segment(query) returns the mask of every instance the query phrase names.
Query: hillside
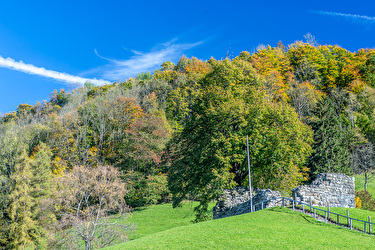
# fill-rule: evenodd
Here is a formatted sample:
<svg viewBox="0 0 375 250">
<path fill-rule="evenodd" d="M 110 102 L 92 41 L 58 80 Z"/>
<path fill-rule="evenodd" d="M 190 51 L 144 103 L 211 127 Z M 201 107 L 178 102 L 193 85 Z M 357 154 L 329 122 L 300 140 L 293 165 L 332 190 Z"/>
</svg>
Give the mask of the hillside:
<svg viewBox="0 0 375 250">
<path fill-rule="evenodd" d="M 181 57 L 177 63 L 166 61 L 153 72 L 145 72 L 125 81 L 97 86 L 89 82 L 69 92 L 64 90 L 54 91 L 48 101 L 38 102 L 34 105 L 20 104 L 15 111 L 2 115 L 0 121 L 0 248 L 37 247 L 55 248 L 55 244 L 66 244 L 65 248 L 72 248 L 71 243 L 84 240 L 87 248 L 99 248 L 123 240 L 125 233 L 117 228 L 126 228 L 104 222 L 115 212 L 128 211 L 126 205 L 134 209 L 171 201 L 175 207 L 185 200 L 195 200 L 194 206 L 195 222 L 211 219 L 210 203 L 219 197 L 224 189 L 248 185 L 247 137 L 248 138 L 253 188 L 268 188 L 286 193 L 320 173 L 343 173 L 349 175 L 368 171 L 368 166 L 375 166 L 375 136 L 375 49 L 362 49 L 352 52 L 336 45 L 321 45 L 298 41 L 287 46 L 280 43 L 275 47 L 267 46 L 252 53 L 244 51 L 232 58 L 203 60 L 193 57 Z M 133 238 L 187 224 L 161 225 L 148 219 L 136 224 L 140 230 Z M 103 226 L 100 230 L 88 227 L 92 221 Z M 86 236 L 75 234 L 83 228 Z M 71 209 L 71 204 L 76 204 L 77 213 Z M 149 219 L 159 216 L 150 212 Z M 80 205 L 84 196 L 86 208 Z M 106 198 L 106 203 L 95 203 Z M 160 225 L 153 229 L 150 224 Z M 85 213 L 87 209 L 95 212 Z"/>
<path fill-rule="evenodd" d="M 137 239 L 146 236 L 150 235 L 173 228 L 190 225 L 193 225 L 194 215 L 193 207 L 197 205 L 197 202 L 183 202 L 181 207 L 173 209 L 172 204 L 162 204 L 154 205 L 147 207 L 136 208 L 129 219 L 130 223 L 135 224 L 135 230 L 129 234 L 129 239 L 132 240 Z M 211 211 L 215 203 L 211 203 L 209 207 Z"/>
<path fill-rule="evenodd" d="M 107 248 L 108 249 L 200 249 L 204 248 L 227 249 L 280 249 L 293 248 L 316 249 L 343 249 L 347 248 L 364 249 L 373 249 L 374 237 L 366 234 L 348 230 L 341 227 L 319 222 L 308 216 L 300 213 L 291 211 L 285 208 L 273 208 L 254 213 L 241 215 L 222 219 L 209 221 L 196 224 L 178 227 L 156 233 L 134 240 Z"/>
</svg>

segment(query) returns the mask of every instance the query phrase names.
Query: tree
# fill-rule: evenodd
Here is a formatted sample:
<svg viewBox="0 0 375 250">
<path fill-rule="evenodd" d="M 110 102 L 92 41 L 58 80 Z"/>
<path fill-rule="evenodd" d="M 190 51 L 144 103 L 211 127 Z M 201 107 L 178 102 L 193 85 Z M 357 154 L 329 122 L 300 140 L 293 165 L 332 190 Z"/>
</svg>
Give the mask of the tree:
<svg viewBox="0 0 375 250">
<path fill-rule="evenodd" d="M 365 144 L 360 145 L 354 149 L 351 155 L 351 159 L 353 167 L 354 172 L 358 174 L 363 174 L 364 172 L 365 178 L 365 182 L 364 187 L 367 192 L 367 187 L 368 181 L 371 175 L 375 168 L 375 152 L 372 144 L 371 143 L 367 143 Z"/>
<path fill-rule="evenodd" d="M 295 69 L 295 74 L 297 81 L 302 82 L 308 81 L 309 82 L 315 86 L 319 86 L 321 82 L 321 80 L 317 68 L 316 64 L 309 62 L 307 58 L 303 57 L 299 62 Z"/>
<path fill-rule="evenodd" d="M 190 197 L 200 202 L 199 206 L 195 208 L 197 221 L 206 219 L 209 201 L 216 199 L 224 189 L 244 184 L 247 177 L 247 170 L 245 141 L 248 134 L 250 139 L 252 165 L 255 186 L 262 188 L 276 188 L 282 190 L 289 190 L 303 180 L 303 167 L 306 157 L 310 154 L 311 133 L 310 129 L 299 121 L 297 115 L 292 108 L 282 103 L 276 103 L 265 97 L 265 92 L 259 90 L 259 77 L 248 61 L 234 59 L 233 63 L 228 59 L 221 61 L 210 61 L 214 70 L 201 81 L 202 89 L 192 108 L 192 115 L 181 133 L 175 133 L 166 151 L 166 160 L 168 164 L 168 184 L 171 192 L 174 206 L 178 206 L 183 199 Z"/>
<path fill-rule="evenodd" d="M 295 109 L 299 116 L 299 119 L 302 120 L 305 116 L 310 115 L 311 111 L 316 104 L 319 99 L 321 98 L 322 94 L 321 92 L 316 90 L 314 85 L 312 85 L 309 81 L 303 82 L 299 82 L 292 79 L 289 84 L 289 88 L 287 92 L 290 99 L 290 103 Z"/>
<path fill-rule="evenodd" d="M 25 153 L 27 145 L 23 139 L 27 139 L 27 132 L 23 130 L 23 138 L 20 137 L 20 129 L 15 123 L 5 123 L 0 126 L 0 248 L 9 248 L 11 231 L 10 228 L 12 221 L 10 214 L 9 206 L 11 201 L 10 196 L 16 190 L 14 186 L 17 182 L 20 186 L 22 183 L 16 181 L 19 176 L 15 175 L 16 170 L 23 167 L 22 162 L 25 162 Z M 14 210 L 12 215 L 16 216 Z"/>
<path fill-rule="evenodd" d="M 350 174 L 349 157 L 349 148 L 348 131 L 344 128 L 340 117 L 336 111 L 341 108 L 336 107 L 329 96 L 319 101 L 313 112 L 313 117 L 310 124 L 314 132 L 314 137 L 313 152 L 310 158 L 309 163 L 310 170 L 314 175 L 325 172 L 336 173 L 340 172 L 341 173 Z"/>
<path fill-rule="evenodd" d="M 364 80 L 366 81 L 368 85 L 372 86 L 374 89 L 375 85 L 375 54 L 373 51 L 369 56 L 365 63 L 362 65 L 361 69 L 363 76 Z"/>
<path fill-rule="evenodd" d="M 294 72 L 296 76 L 296 80 L 301 82 L 305 81 L 309 81 L 314 85 L 318 87 L 322 88 L 322 75 L 323 65 L 325 64 L 326 60 L 320 50 L 316 47 L 308 43 L 298 42 L 290 45 L 288 51 L 285 53 L 288 55 L 290 62 L 294 69 Z"/>
<path fill-rule="evenodd" d="M 314 37 L 311 33 L 307 33 L 307 34 L 303 36 L 305 38 L 306 42 L 307 43 L 312 46 L 313 46 L 317 47 L 318 45 L 317 41 L 316 40 L 315 35 Z"/>
<path fill-rule="evenodd" d="M 362 92 L 361 92 L 357 95 L 357 99 L 360 104 L 360 108 L 359 113 L 356 114 L 356 119 L 355 124 L 372 144 L 374 145 L 375 143 L 375 97 L 374 99 L 375 94 L 375 90 L 369 86 L 365 86 Z"/>
<path fill-rule="evenodd" d="M 272 95 L 275 100 L 285 100 L 286 98 L 285 90 L 286 88 L 285 84 L 289 73 L 292 69 L 290 62 L 286 54 L 283 49 L 278 47 L 272 48 L 268 46 L 258 51 L 251 56 L 250 61 L 253 67 L 258 70 L 260 75 L 264 76 L 265 80 L 265 86 Z M 241 55 L 243 58 L 243 51 Z"/>
<path fill-rule="evenodd" d="M 11 174 L 10 179 L 11 184 L 10 193 L 8 198 L 9 202 L 9 216 L 10 220 L 9 231 L 9 245 L 14 249 L 23 249 L 27 247 L 33 247 L 38 240 L 38 235 L 37 224 L 33 218 L 33 212 L 34 200 L 31 194 L 32 192 L 31 181 L 33 176 L 30 169 L 30 165 L 27 159 L 26 153 L 24 150 L 22 160 L 15 165 L 14 172 Z"/>
<path fill-rule="evenodd" d="M 52 170 L 51 163 L 52 153 L 46 144 L 42 143 L 35 147 L 29 159 L 32 176 L 30 183 L 31 190 L 30 194 L 33 199 L 34 204 L 32 208 L 32 218 L 37 222 L 38 228 L 38 235 L 40 235 L 40 238 L 48 238 L 49 234 L 49 229 L 56 219 L 54 214 L 54 210 L 49 205 L 48 201 L 52 196 L 54 187 L 53 182 Z"/>
<path fill-rule="evenodd" d="M 83 240 L 85 244 L 85 249 L 88 250 L 94 247 L 104 247 L 112 244 L 121 239 L 124 239 L 128 227 L 113 217 L 105 217 L 116 212 L 120 215 L 127 211 L 126 205 L 123 198 L 126 193 L 126 188 L 119 178 L 120 173 L 114 168 L 110 166 L 99 166 L 95 168 L 90 168 L 82 166 L 74 166 L 72 171 L 63 176 L 58 179 L 58 188 L 55 194 L 56 203 L 59 207 L 59 217 L 57 228 L 60 229 L 59 236 L 64 240 L 57 243 L 59 244 L 68 244 L 71 249 L 75 243 L 79 243 L 78 239 Z"/>
</svg>

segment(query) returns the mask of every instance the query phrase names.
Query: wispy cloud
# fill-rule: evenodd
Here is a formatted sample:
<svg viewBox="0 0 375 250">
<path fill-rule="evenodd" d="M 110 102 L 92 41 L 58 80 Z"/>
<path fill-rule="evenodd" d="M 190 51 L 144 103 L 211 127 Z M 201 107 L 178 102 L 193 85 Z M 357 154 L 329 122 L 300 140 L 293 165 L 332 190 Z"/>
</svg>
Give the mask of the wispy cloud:
<svg viewBox="0 0 375 250">
<path fill-rule="evenodd" d="M 31 64 L 27 64 L 22 61 L 16 61 L 11 58 L 3 58 L 0 54 L 0 67 L 2 67 L 26 73 L 28 74 L 37 75 L 57 80 L 71 84 L 83 84 L 87 82 L 90 82 L 96 85 L 100 85 L 110 83 L 109 81 L 94 78 L 94 79 L 85 78 L 51 70 L 48 70 L 42 67 L 38 67 Z"/>
<path fill-rule="evenodd" d="M 102 72 L 102 76 L 103 78 L 115 81 L 120 80 L 124 80 L 128 78 L 149 70 L 153 70 L 161 65 L 164 61 L 173 61 L 177 59 L 187 50 L 199 45 L 204 42 L 188 43 L 183 43 L 177 44 L 175 39 L 171 41 L 163 44 L 162 44 L 155 48 L 149 52 L 145 53 L 139 51 L 131 50 L 134 55 L 128 59 L 111 59 L 101 56 L 95 49 L 95 53 L 101 58 L 109 62 L 108 64 L 103 67 L 97 69 Z"/>
<path fill-rule="evenodd" d="M 314 13 L 336 17 L 340 17 L 351 20 L 352 21 L 364 24 L 375 24 L 375 17 L 367 16 L 363 15 L 351 14 L 340 13 L 324 11 L 311 11 Z"/>
</svg>

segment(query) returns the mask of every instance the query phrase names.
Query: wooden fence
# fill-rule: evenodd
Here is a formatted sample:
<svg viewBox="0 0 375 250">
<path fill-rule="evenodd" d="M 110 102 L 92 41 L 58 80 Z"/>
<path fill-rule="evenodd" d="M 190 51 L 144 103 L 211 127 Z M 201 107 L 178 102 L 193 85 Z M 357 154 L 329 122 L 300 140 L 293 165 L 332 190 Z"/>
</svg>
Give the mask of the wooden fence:
<svg viewBox="0 0 375 250">
<path fill-rule="evenodd" d="M 272 206 L 279 206 L 276 204 L 281 204 L 281 206 L 286 207 L 290 207 L 294 210 L 299 209 L 304 213 L 308 212 L 308 209 L 313 215 L 314 219 L 317 219 L 317 215 L 324 217 L 324 222 L 326 223 L 331 222 L 341 226 L 346 226 L 352 230 L 356 229 L 365 233 L 372 234 L 372 226 L 375 224 L 371 222 L 371 217 L 369 216 L 367 221 L 362 220 L 350 217 L 349 214 L 349 210 L 347 210 L 347 216 L 336 213 L 330 211 L 329 205 L 326 210 L 322 208 L 318 208 L 311 205 L 311 200 L 309 204 L 303 202 L 284 197 L 276 197 L 253 205 L 253 212 L 257 211 L 262 210 L 266 207 L 265 204 L 272 204 Z M 353 228 L 353 222 L 356 222 L 356 226 Z M 358 224 L 363 225 L 358 227 Z"/>
</svg>

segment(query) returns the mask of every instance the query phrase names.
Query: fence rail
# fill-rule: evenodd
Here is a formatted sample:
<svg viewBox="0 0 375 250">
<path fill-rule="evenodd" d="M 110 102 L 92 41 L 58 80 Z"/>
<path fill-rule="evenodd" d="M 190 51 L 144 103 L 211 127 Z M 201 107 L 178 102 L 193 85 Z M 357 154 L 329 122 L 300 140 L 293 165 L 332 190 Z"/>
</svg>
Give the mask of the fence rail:
<svg viewBox="0 0 375 250">
<path fill-rule="evenodd" d="M 275 197 L 262 202 L 257 203 L 253 205 L 252 211 L 257 211 L 262 210 L 267 206 L 264 206 L 271 203 L 273 207 L 278 203 L 285 207 L 292 207 L 293 211 L 300 208 L 297 206 L 300 206 L 303 213 L 306 213 L 306 208 L 310 210 L 310 213 L 314 213 L 313 214 L 314 219 L 317 219 L 317 214 L 323 217 L 325 223 L 331 222 L 341 226 L 346 226 L 352 230 L 355 229 L 361 231 L 365 233 L 372 234 L 372 227 L 375 223 L 371 223 L 371 219 L 370 215 L 368 221 L 366 221 L 350 217 L 349 214 L 349 210 L 347 210 L 347 216 L 330 211 L 329 205 L 326 210 L 322 208 L 318 208 L 311 205 L 311 200 L 310 204 L 300 201 L 294 200 L 290 198 L 284 197 Z M 364 225 L 361 227 L 353 227 L 353 221 L 358 222 Z M 343 219 L 341 224 L 340 222 L 340 218 Z M 336 216 L 336 221 L 332 218 Z M 285 205 L 288 201 L 289 205 Z M 330 216 L 333 215 L 333 217 Z"/>
</svg>

